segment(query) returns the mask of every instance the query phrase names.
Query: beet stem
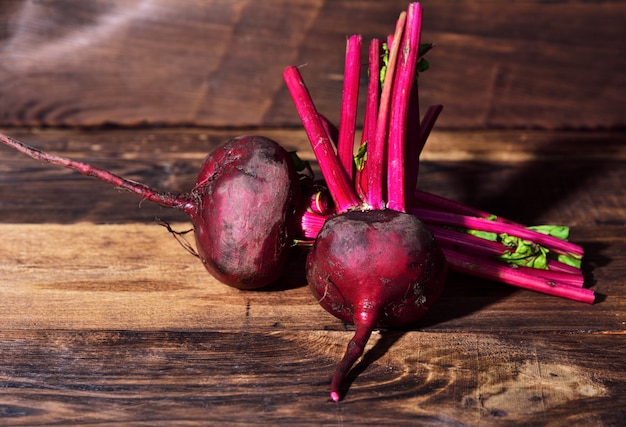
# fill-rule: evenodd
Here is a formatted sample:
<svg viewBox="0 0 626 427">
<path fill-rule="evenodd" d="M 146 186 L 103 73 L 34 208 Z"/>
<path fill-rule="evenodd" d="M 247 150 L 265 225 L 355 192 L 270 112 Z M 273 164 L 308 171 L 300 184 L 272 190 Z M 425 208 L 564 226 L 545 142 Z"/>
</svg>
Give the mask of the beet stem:
<svg viewBox="0 0 626 427">
<path fill-rule="evenodd" d="M 360 77 L 362 37 L 359 35 L 353 35 L 348 38 L 347 42 L 345 64 L 342 106 L 339 126 L 338 151 L 338 155 L 341 163 L 349 179 L 352 180 L 353 175 L 355 132 L 356 127 Z"/>
<path fill-rule="evenodd" d="M 443 109 L 443 105 L 433 105 L 428 107 L 423 119 L 419 126 L 414 125 L 409 128 L 409 140 L 407 160 L 407 182 L 406 186 L 407 196 L 407 204 L 414 202 L 415 196 L 415 191 L 419 174 L 420 157 L 424 147 L 438 117 Z M 419 117 L 419 106 L 415 106 L 416 113 L 409 112 L 411 118 Z M 412 90 L 417 98 L 418 86 L 417 83 Z M 416 98 L 414 104 L 418 103 Z"/>
<path fill-rule="evenodd" d="M 305 211 L 302 216 L 301 221 L 301 226 L 303 233 L 304 237 L 312 239 L 316 238 L 323 226 L 326 220 L 329 216 L 310 211 Z"/>
<path fill-rule="evenodd" d="M 417 206 L 427 208 L 427 207 L 434 208 L 441 211 L 446 211 L 457 214 L 477 217 L 482 218 L 490 218 L 494 216 L 489 213 L 459 202 L 435 194 L 420 190 L 415 190 L 413 201 Z M 524 226 L 520 224 L 497 216 L 493 221 Z"/>
<path fill-rule="evenodd" d="M 389 58 L 381 94 L 376 127 L 376 132 L 373 139 L 368 142 L 368 167 L 367 202 L 374 209 L 381 209 L 385 208 L 383 200 L 383 182 L 385 174 L 385 159 L 386 145 L 389 117 L 389 113 L 394 76 L 400 43 L 406 20 L 406 12 L 402 12 L 399 17 L 397 22 L 392 44 L 390 46 Z"/>
<path fill-rule="evenodd" d="M 499 242 L 487 240 L 483 238 L 471 235 L 465 232 L 436 225 L 427 223 L 429 228 L 439 243 L 443 246 L 458 250 L 467 253 L 479 256 L 493 257 L 497 257 L 507 252 L 508 248 Z"/>
<path fill-rule="evenodd" d="M 405 159 L 406 153 L 408 112 L 410 106 L 411 92 L 415 82 L 415 73 L 420 43 L 422 10 L 420 3 L 410 3 L 406 18 L 406 27 L 402 39 L 394 42 L 400 46 L 393 84 L 390 115 L 387 169 L 387 207 L 402 212 L 406 212 L 406 199 L 405 195 L 406 187 Z"/>
<path fill-rule="evenodd" d="M 41 150 L 4 135 L 0 134 L 0 141 L 20 152 L 32 158 L 74 170 L 85 176 L 93 177 L 135 194 L 143 198 L 157 203 L 163 206 L 177 209 L 191 215 L 195 212 L 197 206 L 192 197 L 188 194 L 175 194 L 167 192 L 156 191 L 141 183 L 121 177 L 110 172 L 96 167 L 92 165 L 52 154 Z"/>
<path fill-rule="evenodd" d="M 329 190 L 337 208 L 337 212 L 342 213 L 361 204 L 353 189 L 351 183 L 341 165 L 326 130 L 297 67 L 288 65 L 283 74 L 284 79 L 311 145 Z"/>
<path fill-rule="evenodd" d="M 366 323 L 357 323 L 355 333 L 353 337 L 348 344 L 346 350 L 342 359 L 337 366 L 332 379 L 330 389 L 330 396 L 333 401 L 338 402 L 341 397 L 341 388 L 346 377 L 351 368 L 354 364 L 361 356 L 373 330 L 373 326 L 371 326 L 377 322 L 370 322 Z"/>
<path fill-rule="evenodd" d="M 581 288 L 584 286 L 584 277 L 582 272 L 573 273 L 560 271 L 551 269 L 540 269 L 524 266 L 517 266 L 516 268 L 521 271 L 528 274 L 543 278 L 547 280 Z"/>
<path fill-rule="evenodd" d="M 375 137 L 379 98 L 380 94 L 380 55 L 381 41 L 378 39 L 372 39 L 369 46 L 368 69 L 369 77 L 366 96 L 366 101 L 362 134 L 361 141 L 361 147 L 364 147 L 367 153 L 367 148 L 371 140 Z M 365 198 L 367 193 L 368 167 L 367 161 L 361 162 L 361 167 L 357 168 L 354 183 L 355 189 L 362 198 Z"/>
<path fill-rule="evenodd" d="M 378 116 L 378 107 L 380 92 L 380 53 L 381 41 L 378 39 L 372 39 L 369 46 L 368 69 L 369 76 L 366 99 L 366 105 L 364 115 L 364 121 L 361 144 L 368 143 L 371 139 L 375 137 L 377 116 Z"/>
<path fill-rule="evenodd" d="M 407 129 L 407 142 L 405 160 L 405 171 L 406 175 L 405 182 L 405 198 L 407 206 L 412 203 L 419 173 L 420 155 L 424 145 L 420 141 L 420 130 L 423 124 L 419 120 L 420 115 L 419 98 L 419 89 L 416 83 L 412 89 L 410 94 L 409 105 Z"/>
<path fill-rule="evenodd" d="M 429 106 L 422 120 L 422 123 L 419 130 L 418 142 L 419 150 L 417 156 L 419 156 L 431 132 L 438 117 L 443 109 L 443 105 L 438 104 Z"/>
<path fill-rule="evenodd" d="M 539 277 L 535 274 L 529 274 L 526 270 L 512 267 L 490 259 L 481 259 L 446 248 L 442 248 L 450 267 L 459 272 L 508 284 L 546 294 L 589 304 L 593 304 L 595 297 L 594 291 L 586 288 L 561 283 L 557 281 Z"/>
<path fill-rule="evenodd" d="M 552 259 L 548 259 L 548 269 L 553 271 L 557 271 L 572 274 L 582 274 L 580 268 Z"/>
<path fill-rule="evenodd" d="M 556 252 L 567 255 L 583 256 L 583 249 L 577 245 L 546 234 L 540 233 L 519 225 L 492 221 L 488 219 L 437 211 L 423 208 L 411 208 L 410 212 L 425 222 L 448 226 L 462 227 L 467 229 L 499 233 L 505 233 L 523 239 L 529 240 Z"/>
</svg>

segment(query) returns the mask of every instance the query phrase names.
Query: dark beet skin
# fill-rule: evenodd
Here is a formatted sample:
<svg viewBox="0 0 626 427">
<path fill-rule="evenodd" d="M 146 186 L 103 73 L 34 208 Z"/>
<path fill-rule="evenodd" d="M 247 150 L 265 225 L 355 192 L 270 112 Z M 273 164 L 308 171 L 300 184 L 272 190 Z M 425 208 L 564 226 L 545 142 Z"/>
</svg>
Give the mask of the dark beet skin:
<svg viewBox="0 0 626 427">
<path fill-rule="evenodd" d="M 351 211 L 327 220 L 317 239 L 307 260 L 307 278 L 310 288 L 322 306 L 337 317 L 348 322 L 370 321 L 374 314 L 377 318 L 376 327 L 402 326 L 415 322 L 423 316 L 441 294 L 446 273 L 446 263 L 443 253 L 436 244 L 433 235 L 415 216 L 390 210 L 374 210 L 370 211 Z"/>
<path fill-rule="evenodd" d="M 225 284 L 241 289 L 253 289 L 265 286 L 279 278 L 283 271 L 289 256 L 294 230 L 292 219 L 299 190 L 298 177 L 288 153 L 274 141 L 260 136 L 243 136 L 232 139 L 210 154 L 203 165 L 194 192 L 198 199 L 195 213 L 191 215 L 194 226 L 197 249 L 203 264 L 212 275 Z"/>
<path fill-rule="evenodd" d="M 415 216 L 390 210 L 372 210 L 368 211 L 351 211 L 328 219 L 321 230 L 307 259 L 307 279 L 310 288 L 321 306 L 338 318 L 356 324 L 356 332 L 336 370 L 331 383 L 331 399 L 339 401 L 341 386 L 350 368 L 361 355 L 373 329 L 377 327 L 393 327 L 409 325 L 423 317 L 441 295 L 447 271 L 447 263 L 431 232 Z"/>
</svg>

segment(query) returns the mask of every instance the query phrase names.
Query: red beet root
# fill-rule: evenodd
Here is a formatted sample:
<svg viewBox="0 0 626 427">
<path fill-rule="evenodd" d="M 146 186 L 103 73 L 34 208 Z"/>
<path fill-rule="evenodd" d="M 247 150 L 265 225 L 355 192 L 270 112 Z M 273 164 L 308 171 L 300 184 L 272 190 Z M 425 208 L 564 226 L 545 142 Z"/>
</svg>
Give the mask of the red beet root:
<svg viewBox="0 0 626 427">
<path fill-rule="evenodd" d="M 292 220 L 300 186 L 297 173 L 288 153 L 274 141 L 260 136 L 244 136 L 231 139 L 208 156 L 203 165 L 194 188 L 189 193 L 179 194 L 155 191 L 140 183 L 125 179 L 90 165 L 47 153 L 0 134 L 0 141 L 9 146 L 36 159 L 63 166 L 77 171 L 84 175 L 92 176 L 164 206 L 174 208 L 186 213 L 193 223 L 198 255 L 209 272 L 223 283 L 241 289 L 255 289 L 273 282 L 282 274 L 289 256 L 294 230 Z"/>
<path fill-rule="evenodd" d="M 298 187 L 297 174 L 287 152 L 274 142 L 264 137 L 239 137 L 231 140 L 210 155 L 203 166 L 194 190 L 200 195 L 195 210 L 191 213 L 199 255 L 208 271 L 222 282 L 241 289 L 250 289 L 262 287 L 278 279 L 284 269 L 293 239 L 294 228 L 292 222 Z"/>
<path fill-rule="evenodd" d="M 334 315 L 356 325 L 356 332 L 334 374 L 331 384 L 331 398 L 337 402 L 340 397 L 340 388 L 350 368 L 361 355 L 373 329 L 379 327 L 408 325 L 420 319 L 440 296 L 446 275 L 447 265 L 444 255 L 437 245 L 431 232 L 415 216 L 390 210 L 373 210 L 369 211 L 352 211 L 329 218 L 317 238 L 307 261 L 307 279 L 310 288 L 321 306 Z"/>
</svg>

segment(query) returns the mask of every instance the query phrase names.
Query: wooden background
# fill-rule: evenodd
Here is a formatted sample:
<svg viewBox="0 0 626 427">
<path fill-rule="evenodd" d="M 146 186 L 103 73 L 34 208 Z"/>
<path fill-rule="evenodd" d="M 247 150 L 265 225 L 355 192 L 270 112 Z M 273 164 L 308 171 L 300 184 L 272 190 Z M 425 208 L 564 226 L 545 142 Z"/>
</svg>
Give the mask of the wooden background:
<svg viewBox="0 0 626 427">
<path fill-rule="evenodd" d="M 181 230 L 190 227 L 185 217 L 66 170 L 39 163 L 0 145 L 0 425 L 229 425 L 620 426 L 626 418 L 626 146 L 624 103 L 626 96 L 626 1 L 480 1 L 426 0 L 423 38 L 438 45 L 429 55 L 431 68 L 420 81 L 423 104 L 444 103 L 444 112 L 424 152 L 419 184 L 422 188 L 525 223 L 562 223 L 572 227 L 572 240 L 585 247 L 584 275 L 599 300 L 590 306 L 452 273 L 438 308 L 416 326 L 375 332 L 364 356 L 350 376 L 346 399 L 338 405 L 328 399 L 329 378 L 354 330 L 322 310 L 311 297 L 302 274 L 303 255 L 294 258 L 289 274 L 267 291 L 243 292 L 219 284 L 154 219 L 159 216 Z M 188 191 L 205 154 L 229 137 L 251 132 L 267 135 L 311 160 L 312 154 L 280 75 L 287 64 L 306 64 L 302 71 L 320 109 L 334 120 L 338 117 L 345 36 L 358 31 L 367 38 L 387 35 L 406 1 L 283 1 L 55 0 L 23 1 L 0 1 L 0 131 L 55 153 L 86 161 L 165 191 Z"/>
<path fill-rule="evenodd" d="M 198 125 L 203 126 L 299 126 L 298 120 L 281 78 L 286 65 L 305 65 L 303 72 L 320 110 L 335 121 L 338 116 L 346 34 L 361 33 L 366 40 L 387 35 L 400 10 L 406 9 L 406 0 L 365 1 L 281 0 L 276 1 L 222 0 L 172 2 L 168 0 L 4 1 L 0 5 L 0 126 Z M 575 129 L 624 128 L 626 91 L 626 1 L 504 1 L 426 0 L 423 39 L 438 45 L 428 56 L 432 67 L 421 82 L 423 104 L 441 103 L 447 106 L 439 124 L 443 128 L 514 128 Z"/>
</svg>

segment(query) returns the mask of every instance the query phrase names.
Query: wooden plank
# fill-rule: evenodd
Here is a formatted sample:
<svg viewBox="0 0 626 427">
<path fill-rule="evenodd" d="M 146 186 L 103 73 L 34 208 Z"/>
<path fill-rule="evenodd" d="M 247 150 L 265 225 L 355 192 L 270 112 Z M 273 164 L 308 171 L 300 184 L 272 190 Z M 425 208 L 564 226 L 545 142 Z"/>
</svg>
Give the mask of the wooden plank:
<svg viewBox="0 0 626 427">
<path fill-rule="evenodd" d="M 271 126 L 300 125 L 281 78 L 285 65 L 308 65 L 302 69 L 320 110 L 336 122 L 339 117 L 345 40 L 347 34 L 362 33 L 366 40 L 390 33 L 398 13 L 406 8 L 406 0 L 385 1 L 305 0 L 294 7 L 291 1 L 256 2 L 243 0 L 172 3 L 167 0 L 144 2 L 120 0 L 100 0 L 70 5 L 65 2 L 4 2 L 0 7 L 0 22 L 5 29 L 0 40 L 0 126 L 69 126 L 134 125 Z M 624 128 L 623 101 L 626 95 L 626 59 L 624 54 L 626 39 L 626 1 L 495 2 L 491 1 L 425 0 L 424 40 L 438 44 L 430 54 L 431 69 L 420 82 L 423 105 L 439 103 L 447 106 L 439 124 L 447 128 Z"/>
<path fill-rule="evenodd" d="M 296 257 L 282 280 L 265 292 L 245 292 L 225 286 L 212 278 L 197 259 L 188 253 L 161 227 L 149 224 L 94 225 L 87 222 L 68 225 L 46 224 L 0 224 L 0 311 L 2 315 L 0 329 L 123 329 L 146 330 L 158 329 L 179 330 L 309 330 L 313 329 L 342 330 L 348 327 L 321 309 L 308 290 L 303 273 L 304 254 Z M 581 227 L 573 231 L 587 249 L 585 267 L 588 283 L 598 294 L 598 303 L 591 306 L 451 273 L 444 294 L 437 307 L 414 328 L 432 331 L 550 332 L 575 333 L 580 331 L 613 332 L 626 330 L 626 292 L 623 278 L 626 274 L 626 235 L 621 227 Z M 173 224 L 179 230 L 188 226 Z"/>
<path fill-rule="evenodd" d="M 46 331 L 0 331 L 0 383 L 0 413 L 10 425 L 113 423 L 131 425 L 175 424 L 180 425 L 404 425 L 563 425 L 618 425 L 623 421 L 626 386 L 624 336 L 592 335 L 557 335 L 545 337 L 518 335 L 497 336 L 486 334 L 421 332 L 374 334 L 362 363 L 358 365 L 345 401 L 336 405 L 326 397 L 330 376 L 349 336 L 344 332 L 319 331 L 303 332 L 284 330 L 275 332 L 85 331 Z"/>
</svg>

